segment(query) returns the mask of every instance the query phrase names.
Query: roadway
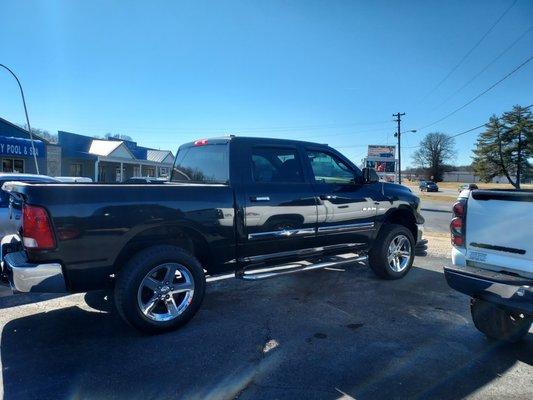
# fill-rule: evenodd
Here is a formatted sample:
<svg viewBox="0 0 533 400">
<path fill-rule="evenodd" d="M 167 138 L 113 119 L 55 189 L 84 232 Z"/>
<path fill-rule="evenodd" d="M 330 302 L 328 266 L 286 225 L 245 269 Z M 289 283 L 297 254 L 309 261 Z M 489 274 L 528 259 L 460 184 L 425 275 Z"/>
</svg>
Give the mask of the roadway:
<svg viewBox="0 0 533 400">
<path fill-rule="evenodd" d="M 422 204 L 420 210 L 422 215 L 425 219 L 425 225 L 424 223 L 425 230 L 434 232 L 445 233 L 449 232 L 449 225 L 452 218 L 452 212 L 451 210 L 453 201 L 448 202 L 444 201 L 432 201 L 422 200 Z"/>
</svg>

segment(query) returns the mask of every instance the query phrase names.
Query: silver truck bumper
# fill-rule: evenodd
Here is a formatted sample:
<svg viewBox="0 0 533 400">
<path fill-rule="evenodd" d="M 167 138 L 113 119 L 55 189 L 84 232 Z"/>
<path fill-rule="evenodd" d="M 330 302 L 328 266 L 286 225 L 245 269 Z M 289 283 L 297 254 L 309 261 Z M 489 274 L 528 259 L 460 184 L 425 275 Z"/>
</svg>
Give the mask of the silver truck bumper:
<svg viewBox="0 0 533 400">
<path fill-rule="evenodd" d="M 65 281 L 60 263 L 33 264 L 28 262 L 24 252 L 20 251 L 6 254 L 3 258 L 3 272 L 7 277 L 13 292 L 63 293 L 67 292 Z"/>
<path fill-rule="evenodd" d="M 417 236 L 416 241 L 417 243 L 421 241 L 422 241 L 423 237 L 424 229 L 424 225 L 422 224 L 417 224 Z"/>
<path fill-rule="evenodd" d="M 533 280 L 516 276 L 487 270 L 469 266 L 444 266 L 444 274 L 448 284 L 451 288 L 475 298 L 479 298 L 497 304 L 501 306 L 523 312 L 529 315 L 533 315 Z"/>
<path fill-rule="evenodd" d="M 415 249 L 415 255 L 418 256 L 426 256 L 427 254 L 427 247 L 428 249 L 427 243 L 428 243 L 427 239 L 423 239 L 423 235 L 424 229 L 423 224 L 417 224 L 417 237 L 415 238 L 416 242 Z"/>
</svg>

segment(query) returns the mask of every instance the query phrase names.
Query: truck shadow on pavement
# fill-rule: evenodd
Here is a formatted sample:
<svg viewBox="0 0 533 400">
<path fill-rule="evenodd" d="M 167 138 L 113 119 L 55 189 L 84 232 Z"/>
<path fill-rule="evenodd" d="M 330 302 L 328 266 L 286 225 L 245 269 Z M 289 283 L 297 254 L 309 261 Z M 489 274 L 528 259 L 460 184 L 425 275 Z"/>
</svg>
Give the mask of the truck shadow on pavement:
<svg viewBox="0 0 533 400">
<path fill-rule="evenodd" d="M 124 325 L 113 312 L 98 311 L 76 302 L 48 310 L 42 302 L 37 306 L 25 306 L 2 327 L 1 352 L 4 398 L 8 400 L 17 399 L 126 398 L 130 399 L 165 398 L 278 398 L 335 399 L 345 394 L 361 399 L 420 397 L 445 399 L 464 397 L 489 385 L 503 388 L 498 392 L 525 397 L 531 389 L 529 373 L 533 364 L 533 342 L 531 333 L 522 343 L 514 345 L 495 344 L 485 339 L 471 324 L 467 298 L 448 289 L 441 272 L 425 268 L 415 268 L 402 281 L 380 281 L 363 266 L 300 273 L 256 283 L 222 279 L 209 285 L 203 307 L 195 318 L 185 327 L 175 332 L 157 336 L 144 336 Z M 99 310 L 106 309 L 106 302 L 96 296 L 88 301 Z M 505 375 L 511 368 L 513 377 Z"/>
</svg>

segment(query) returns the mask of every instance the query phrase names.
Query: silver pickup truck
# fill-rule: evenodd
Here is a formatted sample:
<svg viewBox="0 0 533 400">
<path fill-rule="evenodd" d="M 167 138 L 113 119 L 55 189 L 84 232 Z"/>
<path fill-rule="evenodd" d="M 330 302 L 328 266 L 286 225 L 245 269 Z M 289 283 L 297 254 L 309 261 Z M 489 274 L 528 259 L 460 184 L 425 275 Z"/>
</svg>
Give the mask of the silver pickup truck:
<svg viewBox="0 0 533 400">
<path fill-rule="evenodd" d="M 475 326 L 489 338 L 514 342 L 527 335 L 533 320 L 533 191 L 529 190 L 466 190 L 460 193 L 458 201 L 453 207 L 454 217 L 451 222 L 452 256 L 453 266 L 444 267 L 445 278 L 452 288 L 471 297 L 471 313 Z"/>
<path fill-rule="evenodd" d="M 20 222 L 20 215 L 15 216 L 9 215 L 14 211 L 9 206 L 10 197 L 8 193 L 0 190 L 0 239 L 7 235 L 17 233 Z M 39 183 L 60 183 L 57 179 L 44 175 L 40 175 L 16 173 L 0 173 L 0 188 L 6 182 L 14 181 L 18 182 Z"/>
</svg>

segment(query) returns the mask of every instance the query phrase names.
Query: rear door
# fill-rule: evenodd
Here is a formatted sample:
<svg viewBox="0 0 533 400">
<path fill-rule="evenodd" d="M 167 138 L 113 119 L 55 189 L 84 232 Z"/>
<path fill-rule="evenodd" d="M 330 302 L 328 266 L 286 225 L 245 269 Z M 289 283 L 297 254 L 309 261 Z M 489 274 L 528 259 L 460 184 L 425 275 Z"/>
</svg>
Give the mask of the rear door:
<svg viewBox="0 0 533 400">
<path fill-rule="evenodd" d="M 336 246 L 340 252 L 352 249 L 363 249 L 367 248 L 375 230 L 375 219 L 379 192 L 374 193 L 374 185 L 363 184 L 361 172 L 355 168 L 346 160 L 338 154 L 330 149 L 306 147 L 306 158 L 313 177 L 315 194 L 318 199 L 317 240 L 318 245 L 325 246 Z"/>
<path fill-rule="evenodd" d="M 317 219 L 317 207 L 312 185 L 304 172 L 302 152 L 298 146 L 272 144 L 258 145 L 251 142 L 246 148 L 246 166 L 243 172 L 245 197 L 244 204 L 245 241 L 241 254 L 245 262 L 266 261 L 273 259 L 300 257 L 303 253 L 313 252 Z"/>
</svg>

